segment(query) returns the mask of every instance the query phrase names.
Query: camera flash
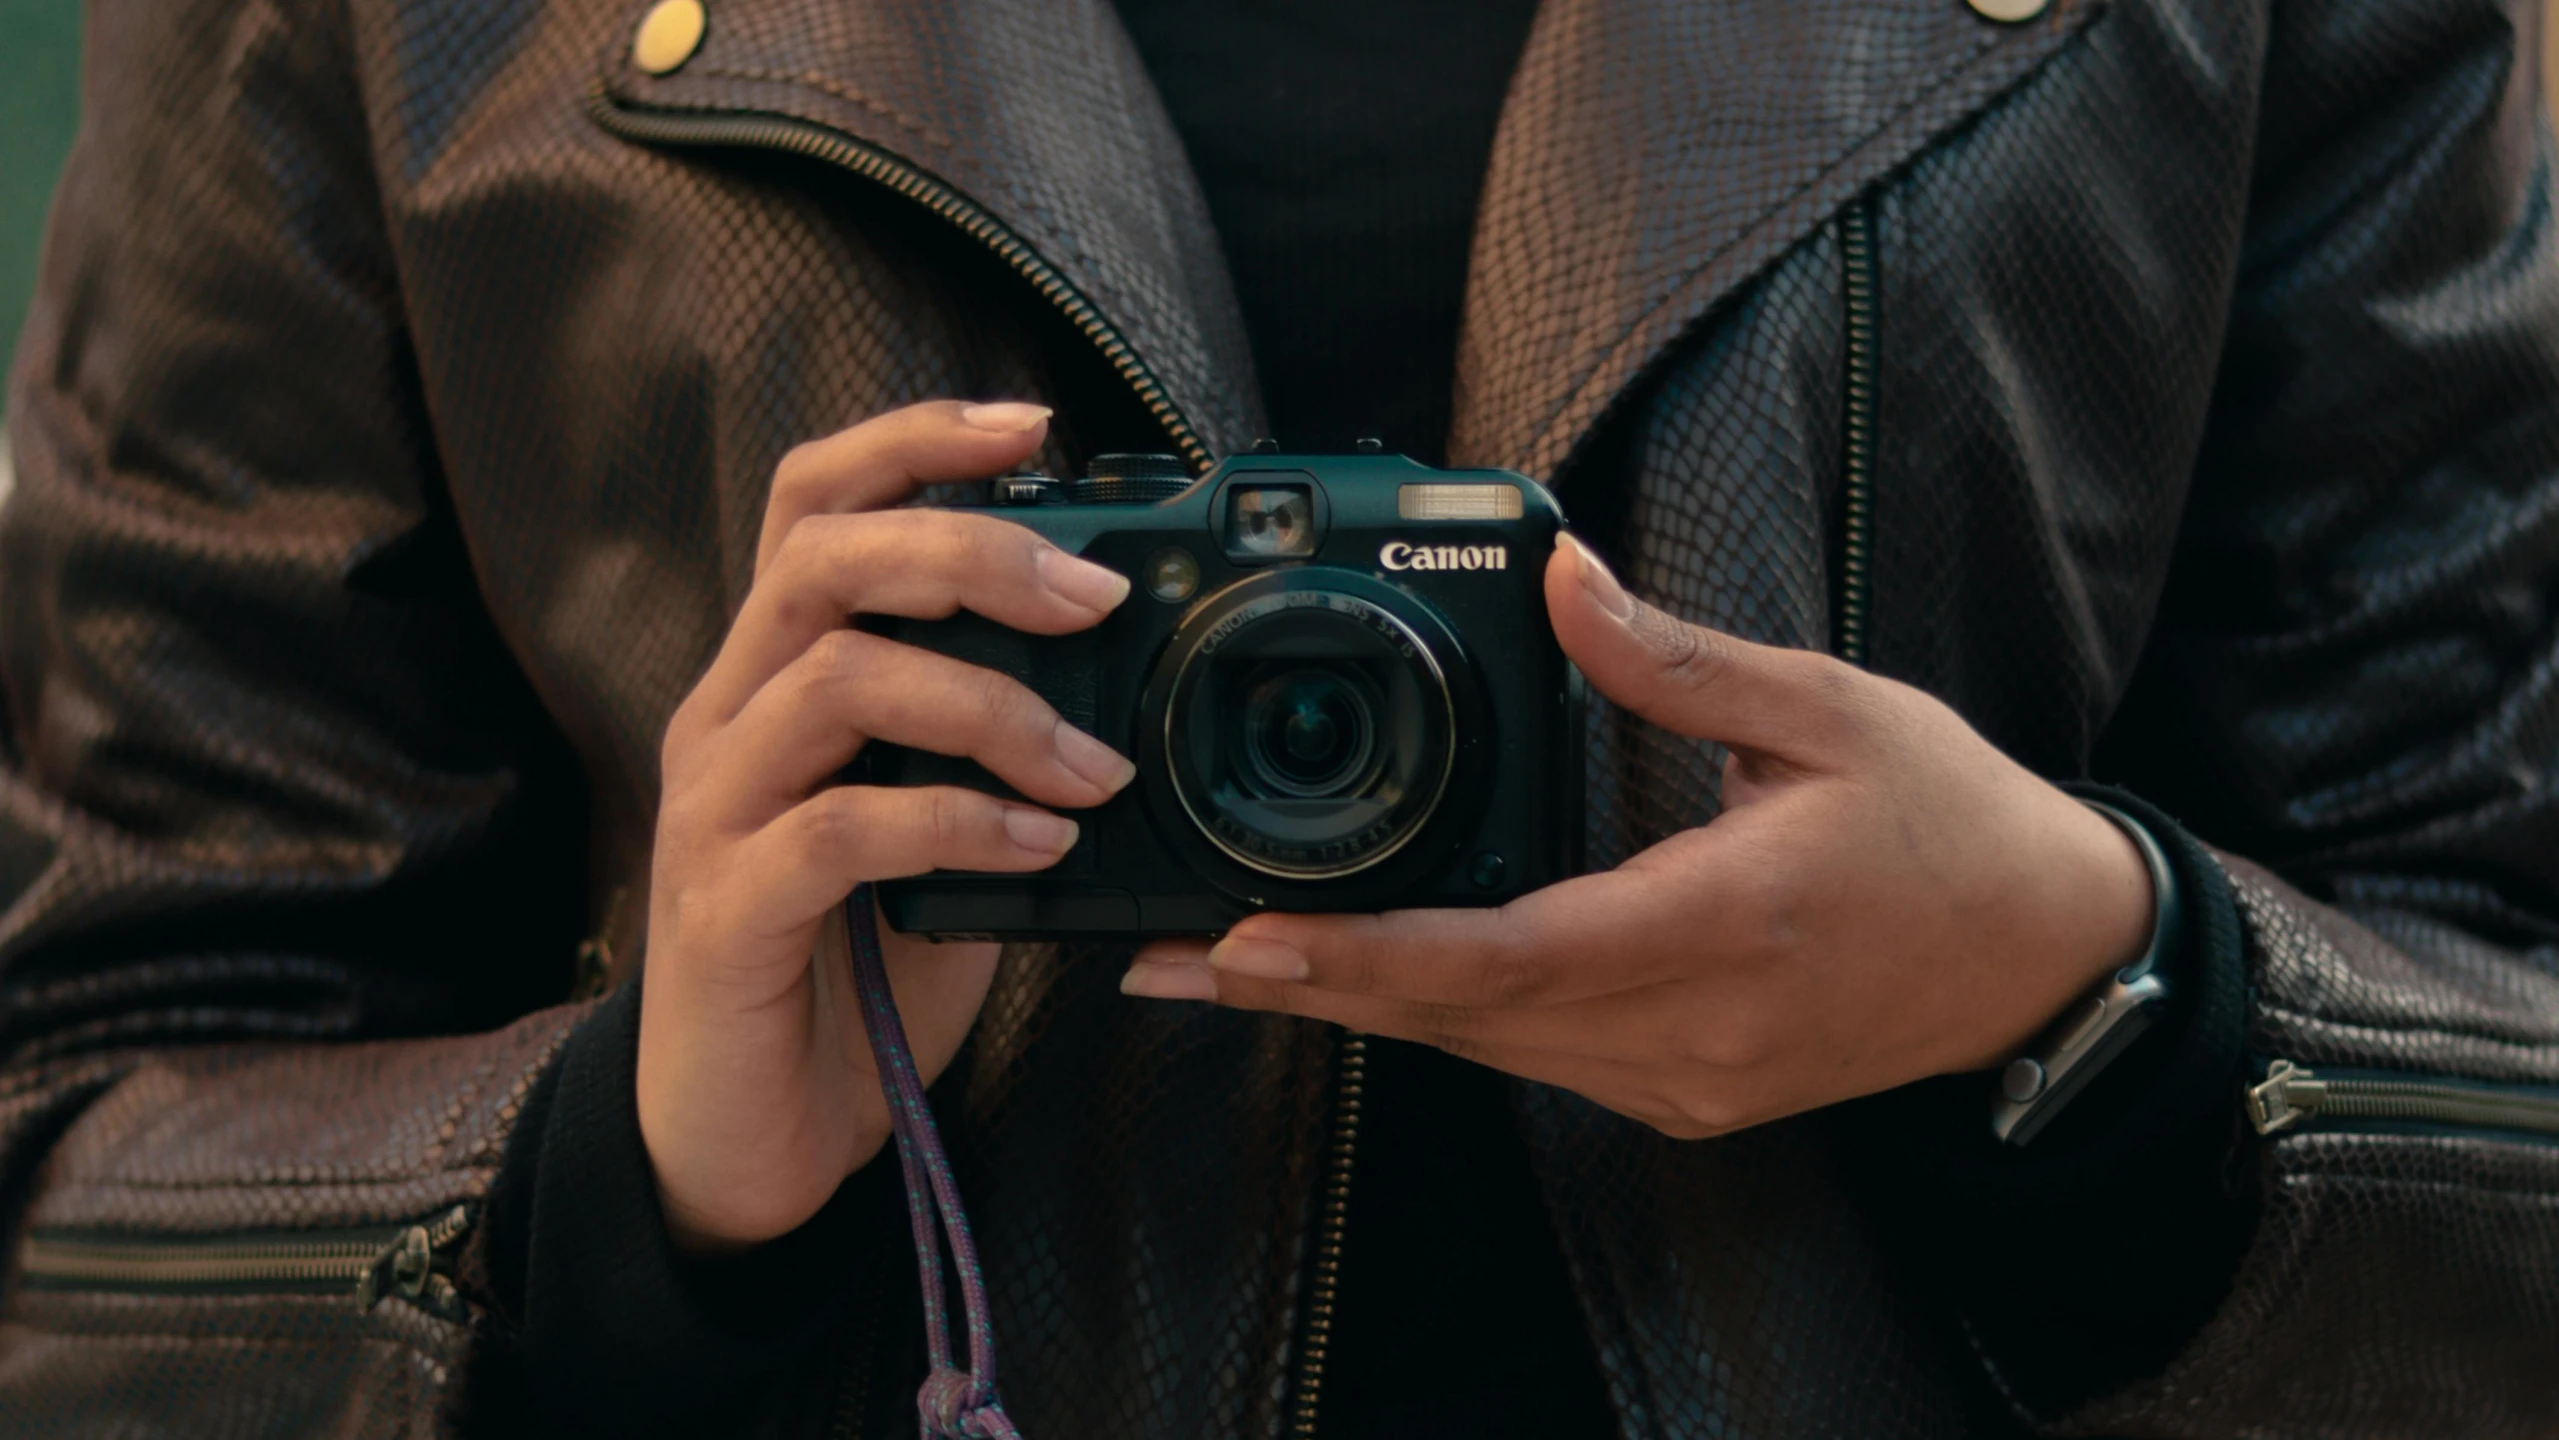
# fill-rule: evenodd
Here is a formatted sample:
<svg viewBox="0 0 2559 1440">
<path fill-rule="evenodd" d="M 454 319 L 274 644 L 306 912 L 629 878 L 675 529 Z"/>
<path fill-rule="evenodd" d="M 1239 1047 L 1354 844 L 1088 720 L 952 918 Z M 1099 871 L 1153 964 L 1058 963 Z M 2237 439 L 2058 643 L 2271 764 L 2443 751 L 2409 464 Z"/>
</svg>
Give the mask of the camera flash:
<svg viewBox="0 0 2559 1440">
<path fill-rule="evenodd" d="M 1231 493 L 1227 541 L 1230 552 L 1243 557 L 1276 558 L 1312 555 L 1315 543 L 1314 508 L 1309 488 L 1299 485 L 1238 487 Z"/>
<path fill-rule="evenodd" d="M 1522 493 L 1514 486 L 1499 484 L 1406 484 L 1398 487 L 1398 512 L 1401 519 L 1428 521 L 1485 521 L 1521 519 L 1523 515 Z"/>
</svg>

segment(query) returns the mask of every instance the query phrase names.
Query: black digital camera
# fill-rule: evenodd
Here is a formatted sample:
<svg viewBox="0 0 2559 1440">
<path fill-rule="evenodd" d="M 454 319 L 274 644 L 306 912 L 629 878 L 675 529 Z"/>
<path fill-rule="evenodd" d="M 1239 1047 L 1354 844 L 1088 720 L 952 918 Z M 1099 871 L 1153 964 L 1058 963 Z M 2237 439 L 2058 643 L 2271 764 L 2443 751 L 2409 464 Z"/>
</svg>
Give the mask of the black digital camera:
<svg viewBox="0 0 2559 1440">
<path fill-rule="evenodd" d="M 1029 875 L 939 871 L 878 886 L 889 923 L 908 934 L 1005 939 L 1216 933 L 1255 910 L 1366 912 L 1399 907 L 1495 905 L 1577 869 L 1581 803 L 1579 687 L 1546 618 L 1541 579 L 1563 516 L 1542 485 L 1506 470 L 1438 471 L 1392 454 L 1286 456 L 1265 451 L 1232 457 L 1198 481 L 1172 456 L 1099 456 L 1081 481 L 1023 475 L 990 482 L 988 501 L 1064 550 L 1131 576 L 1133 594 L 1096 628 L 1070 636 L 1030 636 L 971 615 L 884 624 L 891 637 L 1013 676 L 1136 763 L 1137 779 L 1106 804 L 1078 813 L 1079 841 L 1050 869 Z M 873 746 L 869 774 L 874 784 L 957 784 L 1019 798 L 975 762 L 899 747 Z"/>
</svg>

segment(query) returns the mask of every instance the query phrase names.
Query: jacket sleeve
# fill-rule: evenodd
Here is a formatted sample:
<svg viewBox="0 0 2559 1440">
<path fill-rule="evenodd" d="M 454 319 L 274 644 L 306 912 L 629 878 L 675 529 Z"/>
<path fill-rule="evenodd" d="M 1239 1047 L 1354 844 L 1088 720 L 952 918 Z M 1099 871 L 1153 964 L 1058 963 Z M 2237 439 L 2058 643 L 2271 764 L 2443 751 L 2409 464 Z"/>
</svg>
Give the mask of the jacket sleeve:
<svg viewBox="0 0 2559 1440">
<path fill-rule="evenodd" d="M 251 1276 L 204 1298 L 39 1262 L 28 1237 L 140 1244 L 319 1240 L 479 1210 L 524 1097 L 583 1010 L 566 1006 L 586 884 L 583 800 L 570 756 L 480 605 L 441 487 L 368 165 L 366 122 L 343 18 L 323 0 L 102 1 L 90 7 L 84 122 L 58 195 L 8 400 L 17 482 L 0 528 L 0 1215 L 15 1254 L 0 1332 L 0 1410 L 9 1433 L 435 1433 L 472 1342 L 490 1324 L 474 1232 L 436 1232 L 435 1284 L 362 1307 L 352 1283 L 323 1290 Z"/>
<path fill-rule="evenodd" d="M 2252 207 L 2214 407 L 2161 616 L 2100 768 L 2178 816 L 2226 855 L 2246 966 L 2248 1071 L 2229 1095 L 2241 1187 L 2254 1193 L 2254 1222 L 2226 1296 L 2162 1367 L 2093 1399 L 2056 1390 L 2015 1346 L 1987 1345 L 2009 1397 L 2051 1434 L 2545 1436 L 2559 1425 L 2559 1143 L 2529 1130 L 2559 1097 L 2559 443 L 2559 236 L 2537 58 L 2539 4 L 2273 4 Z M 2334 1108 L 2258 1135 L 2237 1092 L 2280 1060 L 2330 1079 L 2361 1074 L 2436 1081 L 2527 1103 L 2487 1126 L 2439 1107 L 2399 1119 L 2353 1119 Z M 2088 1237 L 2091 1245 L 2141 1247 L 2138 1233 Z"/>
</svg>

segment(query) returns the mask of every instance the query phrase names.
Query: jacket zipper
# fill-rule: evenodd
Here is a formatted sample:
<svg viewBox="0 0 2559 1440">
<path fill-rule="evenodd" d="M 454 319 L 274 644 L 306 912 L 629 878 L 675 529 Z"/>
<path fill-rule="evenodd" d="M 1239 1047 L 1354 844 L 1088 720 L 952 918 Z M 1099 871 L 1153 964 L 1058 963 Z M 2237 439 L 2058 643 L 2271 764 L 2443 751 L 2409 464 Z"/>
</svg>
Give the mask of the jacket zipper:
<svg viewBox="0 0 2559 1440">
<path fill-rule="evenodd" d="M 2247 1091 L 2247 1110 L 2259 1135 L 2274 1135 L 2291 1130 L 2317 1128 L 2339 1120 L 2411 1121 L 2559 1136 L 2559 1093 L 2378 1074 L 2319 1074 L 2284 1059 L 2272 1062 L 2265 1078 Z"/>
<path fill-rule="evenodd" d="M 1842 504 L 1842 570 L 1837 628 L 1837 654 L 1850 663 L 1862 665 L 1866 661 L 1873 520 L 1873 465 L 1877 352 L 1873 216 L 1864 199 L 1852 203 L 1842 214 L 1841 237 L 1845 318 L 1845 423 Z"/>
<path fill-rule="evenodd" d="M 888 188 L 964 231 L 1028 281 L 1096 346 L 1164 429 L 1193 473 L 1206 474 L 1216 459 L 1168 395 L 1158 377 L 1100 311 L 1022 239 L 957 190 L 890 153 L 838 130 L 790 117 L 753 112 L 701 113 L 627 109 L 615 103 L 600 84 L 589 97 L 590 115 L 608 132 L 638 143 L 672 147 L 761 149 L 813 158 Z"/>
<path fill-rule="evenodd" d="M 839 167 L 907 197 L 973 237 L 1029 282 L 1093 342 L 1160 424 L 1195 473 L 1207 473 L 1216 459 L 1124 336 L 1029 245 L 959 192 L 886 151 L 831 128 L 787 117 L 753 113 L 686 113 L 625 110 L 599 86 L 590 98 L 589 110 L 602 129 L 634 142 L 666 146 L 754 148 L 800 155 Z M 1300 1440 L 1313 1435 L 1339 1282 L 1349 1192 L 1358 1136 L 1366 1051 L 1365 1038 L 1352 1033 L 1340 1042 L 1332 1144 L 1328 1153 L 1311 1285 L 1289 1432 Z"/>
<path fill-rule="evenodd" d="M 1347 1031 L 1339 1044 L 1332 1141 L 1327 1158 L 1313 1268 L 1289 1429 L 1292 1440 L 1309 1440 L 1314 1435 L 1339 1286 L 1350 1195 L 1362 1107 L 1366 1054 L 1365 1036 Z"/>
<path fill-rule="evenodd" d="M 472 1224 L 469 1207 L 458 1205 L 437 1216 L 406 1225 L 316 1232 L 246 1232 L 181 1239 L 54 1228 L 33 1230 L 20 1250 L 21 1276 L 29 1289 L 175 1295 L 218 1294 L 346 1294 L 367 1310 L 394 1294 L 447 1317 L 461 1313 L 460 1297 L 443 1263 Z"/>
</svg>

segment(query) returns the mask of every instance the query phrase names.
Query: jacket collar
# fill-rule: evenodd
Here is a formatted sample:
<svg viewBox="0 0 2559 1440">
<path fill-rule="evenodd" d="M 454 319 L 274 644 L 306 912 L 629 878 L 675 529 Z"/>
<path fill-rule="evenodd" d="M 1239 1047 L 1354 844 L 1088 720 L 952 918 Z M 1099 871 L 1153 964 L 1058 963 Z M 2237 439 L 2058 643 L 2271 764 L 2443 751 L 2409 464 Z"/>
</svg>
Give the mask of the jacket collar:
<svg viewBox="0 0 2559 1440">
<path fill-rule="evenodd" d="M 1478 218 L 1459 354 L 1451 460 L 1550 475 L 1560 469 L 1615 399 L 1689 327 L 1877 180 L 2013 86 L 2097 13 L 2104 0 L 2057 0 L 2039 20 L 2013 26 L 1988 23 L 1957 0 L 1546 0 L 1506 102 Z"/>
<path fill-rule="evenodd" d="M 974 202 L 1094 307 L 1163 385 L 1166 396 L 1215 453 L 1242 449 L 1258 431 L 1259 409 L 1241 319 L 1204 201 L 1160 99 L 1108 0 L 705 0 L 709 23 L 697 51 L 670 75 L 646 75 L 632 62 L 630 41 L 652 0 L 623 0 L 601 76 L 607 102 L 626 110 L 699 115 L 772 114 L 838 131 L 905 163 Z"/>
<path fill-rule="evenodd" d="M 1614 401 L 1678 336 L 1877 179 L 1995 100 L 2098 14 L 2105 0 L 2059 0 L 2037 21 L 1994 25 L 1955 0 L 1546 0 L 1512 84 L 1481 202 L 1459 351 L 1451 459 L 1553 475 Z M 643 75 L 629 60 L 629 38 L 647 4 L 633 0 L 614 36 L 602 81 L 612 104 L 655 111 L 776 114 L 839 131 L 939 179 L 991 215 L 1108 318 L 1213 451 L 1237 450 L 1256 432 L 1259 409 L 1242 324 L 1201 193 L 1156 92 L 1108 0 L 710 0 L 709 32 L 695 56 L 672 75 Z"/>
</svg>

